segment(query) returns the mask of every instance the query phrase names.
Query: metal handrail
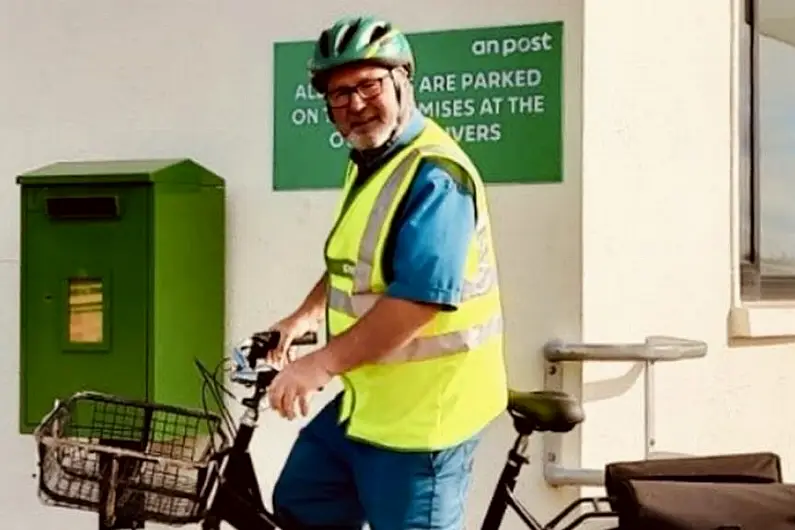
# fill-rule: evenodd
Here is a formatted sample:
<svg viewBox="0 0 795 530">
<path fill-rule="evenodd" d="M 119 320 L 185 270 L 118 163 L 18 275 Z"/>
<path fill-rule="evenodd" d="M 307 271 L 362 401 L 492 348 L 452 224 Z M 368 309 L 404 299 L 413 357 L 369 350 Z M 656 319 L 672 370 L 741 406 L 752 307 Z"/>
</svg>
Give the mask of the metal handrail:
<svg viewBox="0 0 795 530">
<path fill-rule="evenodd" d="M 667 336 L 649 336 L 643 343 L 611 344 L 568 343 L 558 340 L 551 341 L 545 345 L 544 352 L 545 359 L 550 362 L 595 361 L 630 361 L 674 361 L 704 357 L 707 351 L 707 344 L 703 341 L 699 341 Z"/>
<path fill-rule="evenodd" d="M 576 343 L 554 340 L 547 343 L 544 348 L 544 356 L 547 363 L 551 365 L 546 372 L 544 388 L 550 390 L 562 390 L 563 366 L 559 363 L 574 362 L 639 362 L 644 364 L 644 418 L 645 458 L 650 458 L 655 443 L 654 436 L 654 383 L 653 372 L 655 362 L 671 362 L 706 357 L 708 347 L 706 342 L 669 336 L 648 336 L 643 343 Z M 546 457 L 544 476 L 548 484 L 555 486 L 571 485 L 582 486 L 604 486 L 604 469 L 566 468 L 560 462 L 560 455 L 562 444 L 559 433 L 546 433 L 544 441 L 544 450 Z"/>
</svg>

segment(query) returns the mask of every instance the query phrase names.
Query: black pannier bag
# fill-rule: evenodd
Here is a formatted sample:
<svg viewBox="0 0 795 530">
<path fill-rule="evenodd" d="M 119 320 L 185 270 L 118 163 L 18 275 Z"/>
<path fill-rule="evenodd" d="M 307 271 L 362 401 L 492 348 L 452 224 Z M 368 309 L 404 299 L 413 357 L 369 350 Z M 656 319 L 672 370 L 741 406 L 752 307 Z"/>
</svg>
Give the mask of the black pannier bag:
<svg viewBox="0 0 795 530">
<path fill-rule="evenodd" d="M 751 453 L 745 454 L 692 457 L 611 463 L 606 468 L 606 491 L 613 509 L 619 516 L 619 529 L 627 530 L 795 530 L 795 485 L 782 484 L 780 458 L 774 453 Z"/>
<path fill-rule="evenodd" d="M 759 452 L 753 453 L 670 458 L 610 463 L 605 468 L 605 486 L 607 495 L 612 497 L 613 489 L 619 482 L 630 479 L 711 482 L 757 483 L 782 482 L 780 457 L 774 453 Z"/>
<path fill-rule="evenodd" d="M 620 530 L 795 530 L 795 484 L 769 483 L 727 483 L 628 480 L 621 485 L 622 509 L 618 517 Z"/>
</svg>

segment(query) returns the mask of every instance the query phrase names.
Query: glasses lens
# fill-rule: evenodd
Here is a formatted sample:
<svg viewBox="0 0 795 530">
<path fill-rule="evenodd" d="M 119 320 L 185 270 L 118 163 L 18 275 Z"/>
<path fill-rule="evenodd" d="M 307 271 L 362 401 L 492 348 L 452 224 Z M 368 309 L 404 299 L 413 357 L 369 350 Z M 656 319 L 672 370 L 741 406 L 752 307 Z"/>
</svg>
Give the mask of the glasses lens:
<svg viewBox="0 0 795 530">
<path fill-rule="evenodd" d="M 369 80 L 365 81 L 358 85 L 358 91 L 361 96 L 365 98 L 371 98 L 377 96 L 380 92 L 381 85 L 380 80 Z"/>
</svg>

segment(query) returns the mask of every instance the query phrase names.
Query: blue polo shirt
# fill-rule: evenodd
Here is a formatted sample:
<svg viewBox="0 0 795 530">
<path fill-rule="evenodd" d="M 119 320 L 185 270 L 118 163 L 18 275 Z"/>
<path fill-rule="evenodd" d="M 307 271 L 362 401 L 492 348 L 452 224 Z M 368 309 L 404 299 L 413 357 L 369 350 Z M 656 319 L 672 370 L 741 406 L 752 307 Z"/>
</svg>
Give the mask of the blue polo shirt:
<svg viewBox="0 0 795 530">
<path fill-rule="evenodd" d="M 444 169 L 431 161 L 423 161 L 419 167 L 410 188 L 399 206 L 385 244 L 383 263 L 388 295 L 397 298 L 438 304 L 449 310 L 455 309 L 460 301 L 467 250 L 475 229 L 475 205 L 472 193 L 463 187 Z M 402 135 L 381 153 L 366 158 L 359 153 L 352 153 L 351 158 L 357 164 L 359 173 L 357 185 L 364 181 L 393 155 L 423 131 L 425 117 L 417 110 Z"/>
</svg>

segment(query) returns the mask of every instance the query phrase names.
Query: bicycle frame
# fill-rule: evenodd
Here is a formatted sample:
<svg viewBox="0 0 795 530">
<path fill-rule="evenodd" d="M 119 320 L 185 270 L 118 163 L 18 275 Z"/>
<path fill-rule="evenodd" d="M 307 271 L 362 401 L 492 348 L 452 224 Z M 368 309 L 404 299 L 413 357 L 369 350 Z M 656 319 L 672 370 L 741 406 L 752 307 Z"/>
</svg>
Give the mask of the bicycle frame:
<svg viewBox="0 0 795 530">
<path fill-rule="evenodd" d="M 273 372 L 258 372 L 253 396 L 242 401 L 246 409 L 241 420 L 232 447 L 219 455 L 220 472 L 214 492 L 210 493 L 209 510 L 202 524 L 202 530 L 219 530 L 221 522 L 225 522 L 237 530 L 289 530 L 289 528 L 264 506 L 262 495 L 249 450 L 250 443 L 258 423 L 260 403 L 266 393 L 267 387 L 277 374 Z"/>
<path fill-rule="evenodd" d="M 237 356 L 238 371 L 233 376 L 233 380 L 247 387 L 253 387 L 253 395 L 240 400 L 245 409 L 239 423 L 231 446 L 215 455 L 213 459 L 216 464 L 206 484 L 210 484 L 210 491 L 202 494 L 207 500 L 207 511 L 201 523 L 202 530 L 219 530 L 223 522 L 237 530 L 295 530 L 299 525 L 291 521 L 287 522 L 265 507 L 249 448 L 260 418 L 260 405 L 277 373 L 275 369 L 264 371 L 254 371 L 257 360 L 265 358 L 267 353 L 280 341 L 277 332 L 264 332 L 255 336 L 247 357 L 241 354 Z M 539 522 L 517 498 L 514 491 L 522 467 L 530 462 L 527 452 L 529 438 L 532 434 L 524 424 L 515 423 L 518 435 L 508 454 L 507 459 L 482 524 L 482 530 L 498 530 L 508 508 L 512 508 L 527 527 L 532 530 L 572 530 L 588 519 L 615 516 L 613 512 L 599 510 L 599 502 L 606 502 L 607 498 L 584 498 L 575 500 L 545 525 Z M 562 528 L 557 526 L 579 506 L 586 503 L 592 504 L 595 511 L 578 516 L 573 522 Z M 314 343 L 316 336 L 310 334 L 293 342 L 308 344 Z"/>
<path fill-rule="evenodd" d="M 94 392 L 83 392 L 73 395 L 64 406 L 60 403 L 44 418 L 34 433 L 39 448 L 39 493 L 63 506 L 90 509 L 98 513 L 100 530 L 143 529 L 146 518 L 167 523 L 200 523 L 202 530 L 220 530 L 221 524 L 226 523 L 236 530 L 296 530 L 301 526 L 296 522 L 283 520 L 265 507 L 249 448 L 259 420 L 260 404 L 277 373 L 275 369 L 255 371 L 255 363 L 279 341 L 275 332 L 265 332 L 253 342 L 248 356 L 236 350 L 235 360 L 239 366 L 232 380 L 254 389 L 253 396 L 240 400 L 245 408 L 232 441 L 220 428 L 221 418 L 208 412 L 160 404 L 147 403 Z M 589 519 L 618 518 L 620 514 L 610 509 L 611 499 L 607 497 L 577 498 L 544 525 L 519 501 L 514 492 L 521 469 L 529 463 L 528 442 L 531 435 L 540 432 L 567 432 L 583 418 L 581 414 L 567 413 L 562 405 L 555 409 L 559 394 L 530 392 L 525 395 L 517 395 L 508 408 L 518 435 L 508 455 L 481 526 L 481 530 L 498 530 L 509 507 L 530 530 L 573 530 Z M 222 449 L 213 455 L 206 447 L 199 458 L 175 456 L 157 443 L 158 449 L 144 449 L 152 440 L 149 432 L 153 409 L 180 417 L 201 418 L 217 425 L 209 430 L 223 438 Z M 105 424 L 103 418 L 139 418 L 134 413 L 101 412 L 89 427 L 98 430 L 90 435 L 72 434 L 60 428 L 69 422 L 69 410 L 77 399 L 93 399 L 104 405 L 128 407 L 143 414 L 139 432 L 120 440 L 112 424 Z M 780 483 L 780 464 L 776 455 L 771 470 L 770 455 L 765 452 L 761 472 L 756 454 L 752 454 L 755 471 L 748 473 L 748 464 L 739 465 L 737 470 L 728 472 L 716 463 L 695 481 L 703 482 L 711 477 Z M 88 458 L 76 467 L 57 460 L 47 469 L 44 464 L 45 455 L 50 458 L 57 453 L 63 461 L 68 459 L 62 445 L 96 458 L 97 466 Z M 594 511 L 582 514 L 563 527 L 563 521 L 585 504 L 591 504 Z M 681 469 L 692 468 L 692 460 L 683 467 L 668 463 L 671 478 L 683 475 Z M 179 445 L 196 433 L 195 425 L 192 431 L 176 437 L 177 454 L 188 446 Z M 159 464 L 149 466 L 149 475 L 129 479 L 147 462 Z M 49 482 L 61 484 L 68 474 L 64 491 L 51 490 Z M 172 467 L 197 471 L 195 475 L 169 471 Z M 186 500 L 187 507 L 174 508 L 168 502 Z M 169 488 L 166 483 L 180 483 L 187 477 L 188 491 L 182 485 Z M 81 465 L 89 465 L 89 471 L 72 471 Z M 555 421 L 556 409 L 566 418 Z M 196 361 L 205 377 L 213 377 Z M 155 501 L 150 507 L 147 497 L 155 494 Z M 629 475 L 646 476 L 634 469 Z M 608 510 L 600 510 L 600 503 L 608 504 Z M 308 344 L 314 337 L 300 338 Z M 63 410 L 63 419 L 55 412 Z"/>
<path fill-rule="evenodd" d="M 291 530 L 291 526 L 266 508 L 262 500 L 262 495 L 249 451 L 249 446 L 259 419 L 259 406 L 276 372 L 258 372 L 253 396 L 242 400 L 245 410 L 232 446 L 219 456 L 220 471 L 215 493 L 211 493 L 209 512 L 202 524 L 202 530 L 218 530 L 222 521 L 239 530 Z M 606 497 L 584 498 L 575 500 L 545 525 L 539 522 L 515 495 L 514 490 L 522 467 L 530 462 L 527 453 L 529 435 L 519 434 L 510 451 L 482 524 L 481 530 L 497 530 L 500 526 L 509 506 L 530 530 L 572 530 L 588 519 L 614 517 L 616 513 L 599 510 L 599 502 L 608 502 Z M 584 504 L 592 504 L 594 511 L 581 515 L 563 528 L 558 529 L 558 525 L 578 507 Z"/>
<path fill-rule="evenodd" d="M 572 502 L 545 525 L 538 521 L 517 497 L 514 492 L 518 477 L 523 466 L 530 462 L 527 452 L 529 435 L 519 434 L 509 452 L 507 460 L 499 479 L 482 524 L 481 530 L 494 530 L 499 528 L 502 522 L 506 511 L 510 507 L 530 530 L 573 530 L 587 520 L 598 518 L 613 518 L 617 515 L 611 511 L 600 511 L 599 502 L 608 503 L 608 497 L 580 498 Z M 592 504 L 594 511 L 581 515 L 563 528 L 558 529 L 558 525 L 577 508 L 584 504 Z"/>
</svg>

